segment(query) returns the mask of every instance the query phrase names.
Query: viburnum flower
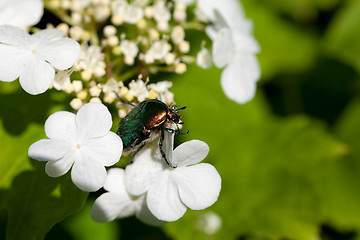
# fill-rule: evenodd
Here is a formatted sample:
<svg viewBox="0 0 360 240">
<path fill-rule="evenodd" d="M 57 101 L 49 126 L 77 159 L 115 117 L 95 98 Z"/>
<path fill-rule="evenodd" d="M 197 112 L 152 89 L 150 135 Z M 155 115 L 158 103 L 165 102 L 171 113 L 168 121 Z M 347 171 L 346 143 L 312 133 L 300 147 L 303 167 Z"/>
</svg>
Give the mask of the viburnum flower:
<svg viewBox="0 0 360 240">
<path fill-rule="evenodd" d="M 175 169 L 168 166 L 162 157 L 154 155 L 149 148 L 137 154 L 134 163 L 127 166 L 125 172 L 125 184 L 129 193 L 134 196 L 138 196 L 146 193 L 146 200 L 148 208 L 153 215 L 160 220 L 165 221 L 175 221 L 182 217 L 186 211 L 188 207 L 194 210 L 200 210 L 208 207 L 215 203 L 220 192 L 221 186 L 221 180 L 220 176 L 214 167 L 207 163 L 199 163 L 208 155 L 209 148 L 206 143 L 198 140 L 194 140 L 186 142 L 180 145 L 173 151 L 173 134 L 165 133 L 165 154 L 168 160 Z"/>
<path fill-rule="evenodd" d="M 115 220 L 117 218 L 125 218 L 134 215 L 140 220 L 147 224 L 156 226 L 164 224 L 165 222 L 159 220 L 153 216 L 147 207 L 146 202 L 146 195 L 138 196 L 133 196 L 128 193 L 125 186 L 124 181 L 124 169 L 118 168 L 113 168 L 108 171 L 108 173 L 104 187 L 107 192 L 103 194 L 95 200 L 94 204 L 91 210 L 91 215 L 93 219 L 97 222 L 106 222 Z"/>
<path fill-rule="evenodd" d="M 37 24 L 40 20 L 43 14 L 44 5 L 42 0 L 1 0 L 0 3 L 1 14 L 0 15 L 0 25 L 7 24 L 23 28 Z"/>
<path fill-rule="evenodd" d="M 62 38 L 66 34 L 62 31 L 57 29 L 46 29 L 38 32 L 32 35 L 17 27 L 8 25 L 1 25 L 0 30 L 0 81 L 10 82 L 15 80 L 19 77 L 20 84 L 25 91 L 33 95 L 42 93 L 46 91 L 54 80 L 55 72 L 54 67 L 60 70 L 64 70 L 69 68 L 78 60 L 80 53 L 80 47 L 77 42 L 69 38 Z"/>
<path fill-rule="evenodd" d="M 254 97 L 256 90 L 256 83 L 260 77 L 260 69 L 256 54 L 260 51 L 260 47 L 252 35 L 252 23 L 246 19 L 238 0 L 219 1 L 215 0 L 198 0 L 198 8 L 211 20 L 212 25 L 208 26 L 206 30 L 210 38 L 213 39 L 213 57 L 214 63 L 217 67 L 221 68 L 225 67 L 221 76 L 221 86 L 226 96 L 230 99 L 238 103 L 245 103 L 249 101 Z"/>
<path fill-rule="evenodd" d="M 119 136 L 110 131 L 112 124 L 111 115 L 107 108 L 101 103 L 88 103 L 81 107 L 76 115 L 72 113 L 64 111 L 57 112 L 51 115 L 45 122 L 45 129 L 46 135 L 51 139 L 43 139 L 36 142 L 29 147 L 28 154 L 31 158 L 41 161 L 47 161 L 45 170 L 48 175 L 52 177 L 58 177 L 64 175 L 72 166 L 71 175 L 72 181 L 81 189 L 85 191 L 96 191 L 104 185 L 106 178 L 106 170 L 104 166 L 110 166 L 118 162 L 122 153 L 122 142 Z"/>
</svg>

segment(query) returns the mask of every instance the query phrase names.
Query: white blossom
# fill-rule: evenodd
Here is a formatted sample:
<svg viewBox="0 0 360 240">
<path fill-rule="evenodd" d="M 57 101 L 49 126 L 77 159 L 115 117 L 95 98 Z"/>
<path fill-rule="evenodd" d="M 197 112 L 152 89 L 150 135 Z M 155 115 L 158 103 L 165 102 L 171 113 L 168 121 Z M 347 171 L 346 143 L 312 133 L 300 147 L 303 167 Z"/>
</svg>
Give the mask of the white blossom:
<svg viewBox="0 0 360 240">
<path fill-rule="evenodd" d="M 0 15 L 0 25 L 7 24 L 23 28 L 37 24 L 40 20 L 43 14 L 44 5 L 42 0 L 1 0 L 0 3 L 1 14 Z"/>
<path fill-rule="evenodd" d="M 82 46 L 82 49 L 79 60 L 79 65 L 82 69 L 87 71 L 87 72 L 91 73 L 89 78 L 86 76 L 83 77 L 84 80 L 88 80 L 91 78 L 91 74 L 93 74 L 97 73 L 97 76 L 102 77 L 105 73 L 105 67 L 104 56 L 99 46 L 92 45 L 90 46 Z M 82 73 L 85 72 L 84 70 Z"/>
<path fill-rule="evenodd" d="M 52 177 L 58 177 L 64 175 L 72 166 L 71 175 L 72 181 L 81 189 L 85 191 L 96 191 L 104 185 L 106 178 L 106 170 L 104 166 L 111 166 L 118 162 L 122 153 L 122 142 L 119 136 L 110 131 L 112 124 L 111 115 L 107 108 L 101 103 L 88 103 L 81 107 L 76 115 L 72 113 L 64 111 L 57 112 L 51 115 L 45 122 L 45 132 L 49 139 L 43 139 L 36 142 L 29 147 L 28 154 L 31 158 L 41 161 L 47 161 L 45 170 L 48 175 Z"/>
<path fill-rule="evenodd" d="M 260 49 L 259 45 L 252 35 L 252 26 L 250 21 L 245 18 L 242 8 L 237 0 L 230 0 L 222 2 L 215 0 L 198 0 L 198 8 L 214 23 L 206 29 L 208 36 L 213 39 L 213 59 L 216 66 L 220 68 L 225 67 L 221 76 L 221 85 L 225 94 L 232 100 L 238 103 L 246 103 L 254 97 L 256 90 L 256 83 L 260 77 L 260 69 L 256 54 Z"/>
<path fill-rule="evenodd" d="M 171 18 L 171 14 L 169 10 L 167 8 L 165 4 L 165 1 L 161 0 L 160 0 L 156 2 L 153 7 L 153 15 L 154 19 L 158 22 L 168 22 Z"/>
<path fill-rule="evenodd" d="M 140 102 L 145 100 L 148 96 L 149 94 L 146 85 L 144 81 L 140 79 L 138 79 L 138 80 L 130 82 L 129 85 L 129 93 L 137 98 Z"/>
<path fill-rule="evenodd" d="M 55 77 L 53 83 L 54 88 L 58 90 L 63 90 L 67 88 L 70 83 L 70 77 L 68 73 L 68 71 L 58 71 L 55 75 Z"/>
<path fill-rule="evenodd" d="M 140 220 L 148 224 L 158 226 L 164 224 L 165 222 L 159 220 L 153 216 L 146 206 L 145 195 L 139 196 L 133 196 L 128 193 L 125 186 L 124 181 L 124 170 L 119 168 L 113 168 L 108 171 L 108 173 L 104 187 L 107 192 L 103 194 L 95 200 L 94 204 L 91 210 L 91 215 L 93 219 L 97 222 L 106 222 L 115 220 L 117 218 L 123 218 L 128 217 L 134 215 Z"/>
<path fill-rule="evenodd" d="M 168 90 L 172 87 L 172 82 L 170 81 L 159 81 L 161 82 L 153 83 L 148 85 L 149 89 L 153 90 L 154 91 L 159 94 L 158 97 L 158 99 L 164 102 L 168 105 L 170 105 L 174 103 L 174 94 Z"/>
<path fill-rule="evenodd" d="M 119 84 L 114 78 L 110 78 L 106 83 L 106 84 L 103 85 L 103 89 L 102 87 L 104 93 L 107 93 L 118 92 L 119 88 Z"/>
<path fill-rule="evenodd" d="M 202 48 L 198 53 L 196 59 L 196 64 L 202 68 L 207 69 L 209 69 L 212 65 L 212 58 L 211 54 L 209 50 L 205 48 Z"/>
<path fill-rule="evenodd" d="M 80 47 L 77 42 L 69 38 L 64 38 L 64 32 L 57 29 L 46 29 L 31 35 L 21 29 L 14 26 L 6 25 L 1 25 L 0 30 L 0 81 L 10 82 L 15 80 L 19 77 L 20 84 L 25 91 L 33 95 L 45 92 L 53 82 L 55 75 L 54 67 L 59 70 L 64 70 L 69 68 L 78 60 L 80 53 Z"/>
<path fill-rule="evenodd" d="M 120 49 L 125 56 L 125 57 L 127 61 L 125 62 L 129 65 L 132 65 L 131 62 L 133 63 L 134 61 L 134 59 L 137 55 L 139 51 L 139 49 L 137 45 L 132 41 L 126 40 L 122 40 L 120 45 Z"/>
<path fill-rule="evenodd" d="M 171 34 L 171 38 L 172 40 L 175 44 L 179 44 L 183 41 L 185 37 L 185 33 L 184 29 L 180 26 L 177 26 L 173 27 Z"/>
<path fill-rule="evenodd" d="M 159 40 L 159 41 L 154 42 L 149 49 L 147 53 L 148 54 L 154 58 L 152 59 L 159 60 L 165 57 L 168 52 L 169 52 L 168 45 L 167 41 L 163 40 Z"/>
<path fill-rule="evenodd" d="M 173 143 L 173 134 L 169 133 L 165 133 L 166 135 L 164 144 L 165 148 L 165 154 L 171 165 L 177 168 L 170 168 L 160 156 L 152 154 L 151 148 L 145 149 L 136 156 L 134 163 L 127 166 L 125 171 L 125 184 L 129 193 L 136 196 L 146 193 L 146 200 L 148 208 L 155 217 L 163 221 L 175 221 L 182 217 L 186 211 L 188 207 L 194 210 L 200 210 L 209 207 L 217 200 L 221 186 L 221 179 L 218 173 L 214 167 L 207 163 L 199 163 L 205 158 L 208 153 L 209 149 L 206 143 L 198 140 L 193 140 L 182 144 L 172 151 Z"/>
<path fill-rule="evenodd" d="M 135 24 L 142 19 L 144 15 L 144 11 L 141 7 L 129 4 L 126 1 L 122 0 L 113 1 L 111 6 L 114 17 L 115 16 L 120 16 L 123 20 L 124 21 L 131 24 Z"/>
</svg>

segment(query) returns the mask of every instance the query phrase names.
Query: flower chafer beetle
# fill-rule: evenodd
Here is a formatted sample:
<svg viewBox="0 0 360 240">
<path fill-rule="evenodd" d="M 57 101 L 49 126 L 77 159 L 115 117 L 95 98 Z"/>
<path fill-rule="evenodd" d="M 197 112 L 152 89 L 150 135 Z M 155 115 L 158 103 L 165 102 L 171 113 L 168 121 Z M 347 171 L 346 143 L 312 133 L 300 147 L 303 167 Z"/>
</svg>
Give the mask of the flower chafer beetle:
<svg viewBox="0 0 360 240">
<path fill-rule="evenodd" d="M 128 153 L 136 151 L 132 158 L 144 147 L 146 143 L 152 140 L 157 136 L 160 131 L 161 134 L 159 143 L 160 153 L 170 167 L 174 168 L 166 157 L 162 147 L 164 139 L 164 131 L 179 134 L 187 134 L 188 132 L 184 133 L 180 133 L 179 130 L 175 130 L 168 128 L 168 123 L 172 122 L 176 124 L 181 124 L 180 121 L 181 115 L 177 112 L 187 107 L 177 108 L 176 104 L 169 107 L 160 100 L 152 99 L 150 100 L 146 100 L 141 102 L 136 106 L 120 121 L 117 133 L 123 141 L 124 152 Z"/>
</svg>

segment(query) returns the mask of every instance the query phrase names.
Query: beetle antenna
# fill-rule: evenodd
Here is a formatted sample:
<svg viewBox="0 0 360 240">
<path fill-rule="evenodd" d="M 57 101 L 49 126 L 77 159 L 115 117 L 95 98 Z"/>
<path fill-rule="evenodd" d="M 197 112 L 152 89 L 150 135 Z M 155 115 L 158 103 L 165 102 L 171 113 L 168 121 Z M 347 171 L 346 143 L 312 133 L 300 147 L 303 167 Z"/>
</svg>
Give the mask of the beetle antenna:
<svg viewBox="0 0 360 240">
<path fill-rule="evenodd" d="M 120 101 L 124 104 L 129 105 L 133 107 L 135 107 L 135 105 L 133 103 L 124 101 L 124 100 L 120 98 L 119 94 L 115 91 L 113 91 L 116 95 L 119 101 Z"/>
<path fill-rule="evenodd" d="M 177 109 L 178 110 L 182 110 L 186 109 L 186 106 L 182 107 Z"/>
</svg>

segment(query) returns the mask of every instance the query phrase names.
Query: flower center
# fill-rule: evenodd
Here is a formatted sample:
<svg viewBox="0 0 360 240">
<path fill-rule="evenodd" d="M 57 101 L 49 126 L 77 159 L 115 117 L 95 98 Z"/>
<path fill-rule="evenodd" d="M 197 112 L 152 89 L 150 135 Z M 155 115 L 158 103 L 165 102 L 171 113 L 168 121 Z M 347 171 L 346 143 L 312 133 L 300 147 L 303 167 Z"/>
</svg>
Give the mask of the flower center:
<svg viewBox="0 0 360 240">
<path fill-rule="evenodd" d="M 79 149 L 81 148 L 81 144 L 76 144 L 76 148 Z"/>
<path fill-rule="evenodd" d="M 33 54 L 36 54 L 36 50 L 34 48 L 32 51 Z"/>
</svg>

